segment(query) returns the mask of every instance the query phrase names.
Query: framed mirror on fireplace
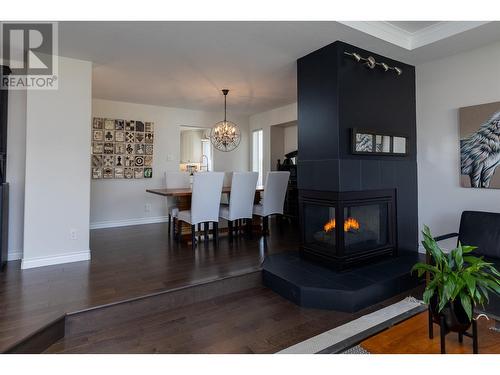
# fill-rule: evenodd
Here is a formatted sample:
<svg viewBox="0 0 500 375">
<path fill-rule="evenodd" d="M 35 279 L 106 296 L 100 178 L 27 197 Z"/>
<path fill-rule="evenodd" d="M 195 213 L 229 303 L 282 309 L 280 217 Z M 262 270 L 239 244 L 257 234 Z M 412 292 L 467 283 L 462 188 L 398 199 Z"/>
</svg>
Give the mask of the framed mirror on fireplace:
<svg viewBox="0 0 500 375">
<path fill-rule="evenodd" d="M 396 255 L 397 251 L 396 234 L 396 214 L 395 189 L 382 190 L 343 192 L 301 191 L 300 199 L 302 244 L 301 249 L 303 255 L 318 260 L 337 269 L 346 269 L 365 262 L 376 257 Z"/>
<path fill-rule="evenodd" d="M 382 134 L 379 132 L 354 128 L 352 130 L 351 150 L 352 154 L 365 155 L 382 155 L 403 156 L 408 155 L 408 138 L 402 135 L 392 134 Z"/>
</svg>

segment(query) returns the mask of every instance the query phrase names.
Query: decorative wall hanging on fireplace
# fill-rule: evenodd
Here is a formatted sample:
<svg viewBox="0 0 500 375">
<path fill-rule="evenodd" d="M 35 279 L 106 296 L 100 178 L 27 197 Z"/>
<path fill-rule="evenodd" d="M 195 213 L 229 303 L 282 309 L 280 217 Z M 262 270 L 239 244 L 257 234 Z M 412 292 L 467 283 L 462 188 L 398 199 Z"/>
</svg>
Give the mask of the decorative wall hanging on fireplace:
<svg viewBox="0 0 500 375">
<path fill-rule="evenodd" d="M 403 156 L 408 154 L 408 138 L 403 136 L 397 135 L 380 134 L 377 132 L 367 130 L 363 130 L 354 128 L 352 131 L 352 154 L 377 155 L 386 155 Z"/>
<path fill-rule="evenodd" d="M 154 123 L 141 121 L 116 119 L 100 118 L 93 118 L 92 130 L 91 171 L 92 179 L 133 179 L 152 178 L 153 151 L 154 135 Z"/>
<path fill-rule="evenodd" d="M 500 162 L 500 102 L 485 104 L 459 108 L 460 128 L 461 182 L 461 186 L 465 187 L 482 188 L 500 188 L 500 173 L 496 173 L 496 168 Z"/>
</svg>

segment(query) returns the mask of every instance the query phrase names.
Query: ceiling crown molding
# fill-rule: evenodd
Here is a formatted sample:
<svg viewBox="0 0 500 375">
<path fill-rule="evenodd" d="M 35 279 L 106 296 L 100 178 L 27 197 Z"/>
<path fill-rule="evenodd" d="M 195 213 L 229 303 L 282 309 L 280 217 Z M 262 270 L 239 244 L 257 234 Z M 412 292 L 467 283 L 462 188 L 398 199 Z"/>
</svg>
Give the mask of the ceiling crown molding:
<svg viewBox="0 0 500 375">
<path fill-rule="evenodd" d="M 489 23 L 489 21 L 442 21 L 424 28 L 413 33 L 409 32 L 386 21 L 345 21 L 340 23 L 375 37 L 381 39 L 410 51 L 452 36 L 483 25 Z"/>
</svg>

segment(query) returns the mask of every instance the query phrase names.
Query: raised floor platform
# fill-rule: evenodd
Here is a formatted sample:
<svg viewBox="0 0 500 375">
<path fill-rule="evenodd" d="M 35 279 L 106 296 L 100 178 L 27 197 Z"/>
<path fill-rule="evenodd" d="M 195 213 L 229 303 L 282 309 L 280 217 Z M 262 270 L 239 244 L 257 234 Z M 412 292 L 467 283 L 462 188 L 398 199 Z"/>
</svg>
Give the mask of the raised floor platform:
<svg viewBox="0 0 500 375">
<path fill-rule="evenodd" d="M 263 265 L 263 281 L 264 285 L 284 297 L 302 307 L 326 309 L 348 312 L 355 312 L 369 306 L 416 287 L 418 283 L 416 276 L 409 273 L 412 267 L 419 259 L 419 254 L 415 252 L 402 252 L 396 257 L 389 258 L 351 270 L 339 272 L 302 258 L 297 251 L 277 254 L 267 256 Z"/>
<path fill-rule="evenodd" d="M 92 260 L 21 270 L 19 261 L 8 262 L 4 272 L 0 272 L 0 353 L 11 351 L 35 352 L 40 346 L 54 338 L 41 335 L 48 327 L 59 336 L 67 314 L 98 308 L 112 304 L 123 303 L 135 299 L 189 287 L 195 287 L 231 277 L 260 270 L 262 261 L 266 255 L 293 249 L 298 246 L 297 231 L 294 227 L 285 225 L 282 231 L 271 221 L 271 234 L 265 238 L 255 235 L 251 237 L 241 236 L 230 242 L 227 237 L 221 238 L 217 247 L 211 242 L 206 244 L 202 243 L 193 250 L 190 244 L 178 243 L 169 235 L 166 223 L 91 230 L 90 237 Z M 34 337 L 37 344 L 30 344 L 29 350 L 25 350 L 27 340 L 32 342 Z M 203 294 L 204 299 L 215 296 L 211 292 Z"/>
</svg>

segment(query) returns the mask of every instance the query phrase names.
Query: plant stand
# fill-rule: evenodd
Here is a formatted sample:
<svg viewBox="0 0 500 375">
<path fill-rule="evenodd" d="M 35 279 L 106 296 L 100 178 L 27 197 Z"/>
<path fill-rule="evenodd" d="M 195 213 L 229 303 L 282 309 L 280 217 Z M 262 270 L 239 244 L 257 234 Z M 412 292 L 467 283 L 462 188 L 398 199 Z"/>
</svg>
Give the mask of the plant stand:
<svg viewBox="0 0 500 375">
<path fill-rule="evenodd" d="M 458 339 L 461 344 L 463 341 L 463 336 L 468 336 L 466 337 L 472 338 L 473 354 L 478 354 L 478 338 L 477 321 L 474 319 L 472 319 L 472 333 L 466 332 L 458 333 Z M 446 335 L 451 332 L 446 328 L 445 320 L 444 316 L 440 316 L 440 322 L 438 323 L 440 327 L 440 340 L 441 354 L 446 354 L 445 339 Z M 433 324 L 434 322 L 432 312 L 430 305 L 429 304 L 428 311 L 429 339 L 433 339 L 434 336 L 433 331 Z"/>
</svg>

